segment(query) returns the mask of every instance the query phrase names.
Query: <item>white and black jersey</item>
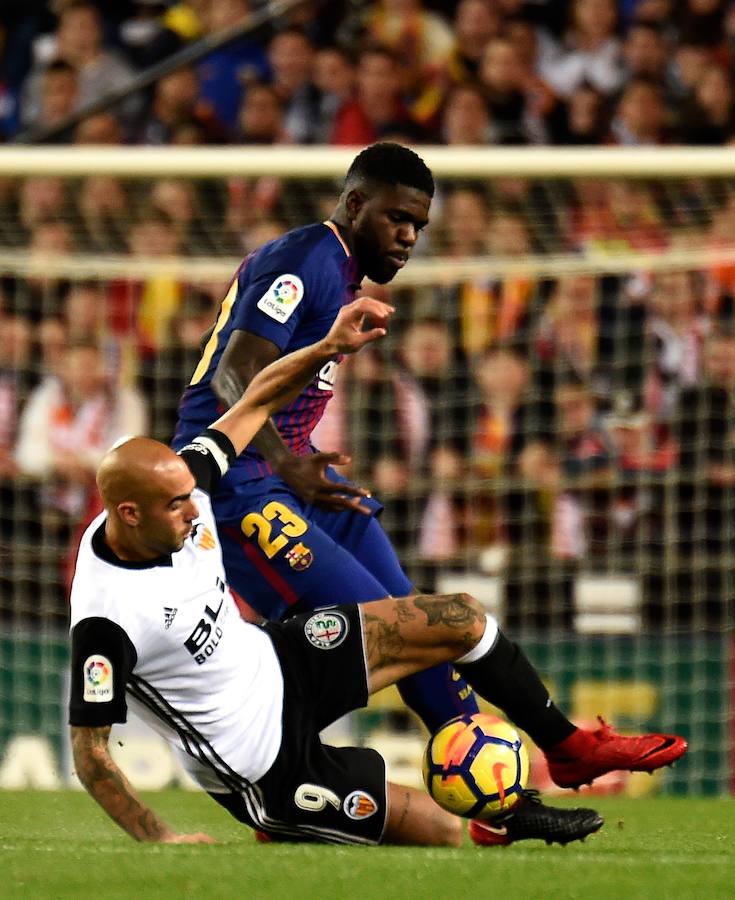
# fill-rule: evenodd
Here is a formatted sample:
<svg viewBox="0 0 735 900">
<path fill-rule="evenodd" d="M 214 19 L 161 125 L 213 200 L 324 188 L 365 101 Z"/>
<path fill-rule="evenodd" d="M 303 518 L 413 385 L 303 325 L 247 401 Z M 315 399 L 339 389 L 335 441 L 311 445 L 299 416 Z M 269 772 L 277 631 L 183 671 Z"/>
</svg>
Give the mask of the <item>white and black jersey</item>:
<svg viewBox="0 0 735 900">
<path fill-rule="evenodd" d="M 276 837 L 297 836 L 337 843 L 376 843 L 381 840 L 387 814 L 384 761 L 369 748 L 335 748 L 322 745 L 318 733 L 332 721 L 367 702 L 368 682 L 360 609 L 355 605 L 297 616 L 285 623 L 270 623 L 262 628 L 243 621 L 226 584 L 218 536 L 209 497 L 234 452 L 228 440 L 216 432 L 208 432 L 180 451 L 199 485 L 192 495 L 200 511 L 192 532 L 181 551 L 143 563 L 119 560 L 105 541 L 106 514 L 99 515 L 83 534 L 71 593 L 71 726 L 99 727 L 126 721 L 128 704 L 178 749 L 184 767 L 204 789 L 239 819 Z"/>
<path fill-rule="evenodd" d="M 226 585 L 217 533 L 208 492 L 213 489 L 227 461 L 220 468 L 216 463 L 212 437 L 180 451 L 199 484 L 193 495 L 200 514 L 183 548 L 172 555 L 145 562 L 128 562 L 118 559 L 104 540 L 106 513 L 96 517 L 81 540 L 71 595 L 71 632 L 72 654 L 70 724 L 81 726 L 103 726 L 126 721 L 128 704 L 180 750 L 185 769 L 209 792 L 229 791 L 233 772 L 250 782 L 259 779 L 272 765 L 281 743 L 283 679 L 272 641 L 262 629 L 244 623 Z M 221 434 L 216 443 L 230 443 Z"/>
</svg>

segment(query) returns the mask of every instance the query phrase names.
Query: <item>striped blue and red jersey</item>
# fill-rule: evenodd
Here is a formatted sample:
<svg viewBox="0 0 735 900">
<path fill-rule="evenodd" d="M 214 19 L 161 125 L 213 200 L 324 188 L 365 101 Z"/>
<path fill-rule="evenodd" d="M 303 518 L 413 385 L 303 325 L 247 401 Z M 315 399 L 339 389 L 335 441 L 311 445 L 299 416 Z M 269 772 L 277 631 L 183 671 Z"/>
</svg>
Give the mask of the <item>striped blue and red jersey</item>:
<svg viewBox="0 0 735 900">
<path fill-rule="evenodd" d="M 359 282 L 356 264 L 345 240 L 334 223 L 326 222 L 303 227 L 290 232 L 256 250 L 245 259 L 223 300 L 215 326 L 192 378 L 180 401 L 178 422 L 173 447 L 178 449 L 190 442 L 224 412 L 224 407 L 212 389 L 211 382 L 222 354 L 233 331 L 243 330 L 273 342 L 284 355 L 318 341 L 327 334 L 340 308 L 353 299 Z M 293 453 L 303 455 L 312 452 L 310 437 L 332 395 L 335 371 L 340 359 L 336 358 L 325 365 L 296 399 L 272 417 L 285 442 Z M 253 446 L 248 446 L 222 481 L 220 491 L 270 474 L 271 468 Z"/>
</svg>

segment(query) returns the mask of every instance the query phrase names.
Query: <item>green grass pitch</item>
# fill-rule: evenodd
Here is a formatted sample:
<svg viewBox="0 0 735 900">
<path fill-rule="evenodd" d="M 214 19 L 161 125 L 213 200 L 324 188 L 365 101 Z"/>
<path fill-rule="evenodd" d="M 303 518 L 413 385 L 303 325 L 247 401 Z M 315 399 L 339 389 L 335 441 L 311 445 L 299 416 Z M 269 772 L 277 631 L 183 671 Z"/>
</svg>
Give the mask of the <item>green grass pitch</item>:
<svg viewBox="0 0 735 900">
<path fill-rule="evenodd" d="M 602 831 L 582 844 L 549 847 L 539 842 L 524 842 L 508 848 L 476 848 L 467 840 L 461 849 L 371 848 L 256 844 L 251 832 L 231 819 L 205 796 L 177 790 L 148 796 L 149 803 L 180 831 L 205 830 L 220 842 L 219 846 L 164 846 L 136 844 L 123 834 L 86 795 L 80 793 L 0 792 L 0 896 L 4 900 L 82 898 L 222 898 L 286 900 L 411 900 L 418 897 L 445 900 L 520 898 L 648 899 L 735 898 L 735 800 L 699 799 L 596 799 L 588 804 L 598 807 L 607 821 Z"/>
</svg>

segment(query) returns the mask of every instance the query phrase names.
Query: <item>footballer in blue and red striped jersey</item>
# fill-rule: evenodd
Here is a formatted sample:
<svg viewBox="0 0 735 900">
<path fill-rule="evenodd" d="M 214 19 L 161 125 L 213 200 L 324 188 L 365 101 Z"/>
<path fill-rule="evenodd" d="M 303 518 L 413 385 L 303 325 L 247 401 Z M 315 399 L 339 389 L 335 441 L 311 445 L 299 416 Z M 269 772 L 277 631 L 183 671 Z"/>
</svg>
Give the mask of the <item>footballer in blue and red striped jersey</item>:
<svg viewBox="0 0 735 900">
<path fill-rule="evenodd" d="M 182 448 L 238 399 L 255 373 L 281 355 L 313 343 L 326 335 L 342 305 L 352 300 L 364 276 L 379 284 L 389 282 L 407 261 L 421 229 L 426 225 L 434 186 L 430 170 L 411 149 L 384 142 L 367 148 L 353 160 L 332 219 L 295 230 L 258 249 L 245 260 L 226 296 L 193 377 L 182 398 L 174 447 Z M 213 500 L 229 585 L 261 615 L 270 619 L 281 619 L 298 612 L 346 602 L 365 602 L 390 595 L 405 596 L 414 590 L 376 516 L 382 506 L 326 465 L 339 455 L 319 453 L 309 439 L 330 398 L 339 358 L 322 367 L 308 387 L 266 425 L 227 474 Z M 453 668 L 444 666 L 417 674 L 398 685 L 402 696 L 432 730 L 458 714 L 478 711 L 472 691 Z"/>
<path fill-rule="evenodd" d="M 212 379 L 231 334 L 236 330 L 246 331 L 272 342 L 283 355 L 302 348 L 324 337 L 342 305 L 354 299 L 360 281 L 355 262 L 335 223 L 325 222 L 292 231 L 250 254 L 240 268 L 223 303 L 214 329 L 179 407 L 179 420 L 175 444 L 181 447 L 223 412 L 223 404 L 212 389 Z M 340 359 L 336 359 L 325 366 L 298 398 L 273 417 L 275 425 L 293 454 L 311 453 L 310 437 L 332 395 L 334 372 Z M 271 473 L 271 467 L 252 446 L 241 455 L 225 478 L 223 490 L 253 479 L 259 479 Z"/>
</svg>

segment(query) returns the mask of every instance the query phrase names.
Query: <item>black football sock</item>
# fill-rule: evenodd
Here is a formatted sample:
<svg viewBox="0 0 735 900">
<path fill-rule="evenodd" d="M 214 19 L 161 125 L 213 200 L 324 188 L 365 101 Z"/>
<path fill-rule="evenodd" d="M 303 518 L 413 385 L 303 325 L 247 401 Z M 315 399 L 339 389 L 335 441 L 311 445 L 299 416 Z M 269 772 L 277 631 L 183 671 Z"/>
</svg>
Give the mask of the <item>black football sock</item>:
<svg viewBox="0 0 735 900">
<path fill-rule="evenodd" d="M 571 735 L 577 729 L 554 704 L 536 671 L 519 646 L 509 640 L 499 629 L 494 644 L 481 658 L 471 662 L 455 662 L 455 667 L 480 696 L 499 708 L 543 750 L 552 748 Z"/>
</svg>

